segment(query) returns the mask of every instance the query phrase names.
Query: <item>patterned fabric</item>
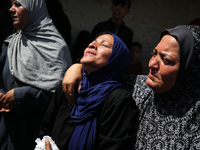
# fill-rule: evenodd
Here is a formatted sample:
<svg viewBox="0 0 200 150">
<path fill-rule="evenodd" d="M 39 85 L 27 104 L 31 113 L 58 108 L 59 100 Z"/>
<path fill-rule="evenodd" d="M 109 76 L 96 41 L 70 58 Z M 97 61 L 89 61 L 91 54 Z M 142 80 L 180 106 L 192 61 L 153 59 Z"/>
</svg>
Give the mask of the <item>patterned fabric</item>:
<svg viewBox="0 0 200 150">
<path fill-rule="evenodd" d="M 177 82 L 174 88 L 167 92 L 163 94 L 155 94 L 150 87 L 147 86 L 146 83 L 147 76 L 138 76 L 134 85 L 133 98 L 141 111 L 139 122 L 140 122 L 135 148 L 141 150 L 141 149 L 148 150 L 184 150 L 191 149 L 193 150 L 200 149 L 200 27 L 194 26 L 184 26 L 181 30 L 190 30 L 194 38 L 193 51 L 192 55 L 187 68 L 185 71 L 187 72 L 182 83 Z M 179 40 L 179 45 L 181 43 Z M 179 50 L 182 51 L 182 49 Z"/>
</svg>

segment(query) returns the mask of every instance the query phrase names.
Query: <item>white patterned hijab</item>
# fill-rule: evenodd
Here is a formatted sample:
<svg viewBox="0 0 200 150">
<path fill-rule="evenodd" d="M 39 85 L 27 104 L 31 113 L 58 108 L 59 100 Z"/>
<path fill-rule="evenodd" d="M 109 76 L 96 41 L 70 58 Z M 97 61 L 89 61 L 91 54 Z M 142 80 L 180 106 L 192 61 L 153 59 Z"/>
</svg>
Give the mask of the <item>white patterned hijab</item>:
<svg viewBox="0 0 200 150">
<path fill-rule="evenodd" d="M 71 64 L 71 58 L 68 47 L 59 33 L 53 24 L 51 19 L 48 14 L 48 11 L 46 7 L 46 3 L 42 0 L 16 0 L 29 12 L 29 17 L 28 22 L 25 28 L 21 30 L 19 30 L 13 35 L 8 47 L 8 51 L 9 67 L 12 75 L 20 81 L 27 84 L 31 85 L 35 87 L 53 92 L 58 84 L 63 78 L 66 71 Z"/>
</svg>

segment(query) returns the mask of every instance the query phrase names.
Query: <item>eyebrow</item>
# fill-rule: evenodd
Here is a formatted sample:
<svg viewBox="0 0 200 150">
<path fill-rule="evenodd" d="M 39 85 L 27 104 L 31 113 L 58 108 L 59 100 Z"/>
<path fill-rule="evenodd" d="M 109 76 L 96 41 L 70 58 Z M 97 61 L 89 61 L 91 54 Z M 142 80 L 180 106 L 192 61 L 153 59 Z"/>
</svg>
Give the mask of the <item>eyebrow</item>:
<svg viewBox="0 0 200 150">
<path fill-rule="evenodd" d="M 159 52 L 159 55 L 163 57 L 166 56 L 168 56 L 172 58 L 173 59 L 175 58 L 173 57 L 166 52 L 165 51 L 163 52 Z M 155 47 L 154 50 L 156 50 L 157 54 L 158 52 L 158 51 Z"/>
</svg>

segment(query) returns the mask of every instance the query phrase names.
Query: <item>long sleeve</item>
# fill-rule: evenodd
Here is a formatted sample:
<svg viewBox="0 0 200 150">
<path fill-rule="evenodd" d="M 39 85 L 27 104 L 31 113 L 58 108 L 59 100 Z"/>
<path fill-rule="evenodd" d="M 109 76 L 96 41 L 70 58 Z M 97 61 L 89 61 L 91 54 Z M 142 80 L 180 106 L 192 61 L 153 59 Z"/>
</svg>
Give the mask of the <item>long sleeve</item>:
<svg viewBox="0 0 200 150">
<path fill-rule="evenodd" d="M 10 90 L 14 89 L 14 98 L 16 106 L 13 110 L 7 113 L 0 113 L 0 127 L 3 131 L 0 135 L 0 139 L 6 146 L 12 146 L 7 149 L 12 150 L 15 145 L 15 149 L 27 149 L 28 146 L 32 150 L 36 142 L 34 142 L 37 136 L 38 136 L 40 124 L 46 109 L 52 99 L 53 93 L 48 91 L 42 90 L 26 84 L 22 83 L 15 78 L 10 72 L 9 66 L 9 62 L 7 56 L 7 48 L 9 40 L 7 40 L 4 44 L 3 50 L 0 59 L 0 92 L 5 94 Z M 2 147 L 0 143 L 0 149 L 2 149 L 3 144 Z"/>
<path fill-rule="evenodd" d="M 39 137 L 41 138 L 46 135 L 48 135 L 52 137 L 52 138 L 55 142 L 60 150 L 67 150 L 68 148 L 68 144 L 70 140 L 72 134 L 74 130 L 76 125 L 70 117 L 71 115 L 71 111 L 73 107 L 74 106 L 69 105 L 69 104 L 62 89 L 62 84 L 60 84 L 57 89 L 50 104 L 49 105 L 42 121 Z"/>
<path fill-rule="evenodd" d="M 53 136 L 51 135 L 53 126 L 56 119 L 57 113 L 58 115 L 59 108 L 61 105 L 62 100 L 58 98 L 59 96 L 58 91 L 59 93 L 60 87 L 61 86 L 59 86 L 54 95 L 52 100 L 49 105 L 47 109 L 43 119 L 42 122 L 41 128 L 40 131 L 40 135 L 41 137 L 46 135 Z"/>
<path fill-rule="evenodd" d="M 4 44 L 2 53 L 0 59 L 0 92 L 5 93 L 14 88 L 14 97 L 16 105 L 17 112 L 22 113 L 30 114 L 39 113 L 44 113 L 45 110 L 49 103 L 52 98 L 53 94 L 52 92 L 45 91 L 31 86 L 20 83 L 20 81 L 17 81 L 18 82 L 22 85 L 18 86 L 17 87 L 16 81 L 16 80 L 11 74 L 9 68 L 9 64 L 7 56 L 7 50 L 8 42 L 5 42 Z"/>
<path fill-rule="evenodd" d="M 101 112 L 99 123 L 100 128 L 99 135 L 99 142 L 98 140 L 99 145 L 97 145 L 99 150 L 121 150 L 123 149 L 128 150 L 133 148 L 134 143 L 137 130 L 139 114 L 139 110 L 135 104 L 131 96 L 126 90 L 122 89 L 115 89 L 106 101 Z"/>
<path fill-rule="evenodd" d="M 43 114 L 46 110 L 47 107 L 50 102 L 51 98 L 52 100 L 53 93 L 32 87 L 33 86 L 23 86 L 21 87 L 15 87 L 14 92 L 14 97 L 16 105 L 16 111 L 20 112 L 25 113 L 25 112 L 30 114 L 37 113 L 41 113 Z"/>
<path fill-rule="evenodd" d="M 3 77 L 3 69 L 5 64 L 7 53 L 7 43 L 4 43 L 0 58 L 0 92 L 5 94 L 5 89 L 3 79 L 2 75 Z"/>
</svg>

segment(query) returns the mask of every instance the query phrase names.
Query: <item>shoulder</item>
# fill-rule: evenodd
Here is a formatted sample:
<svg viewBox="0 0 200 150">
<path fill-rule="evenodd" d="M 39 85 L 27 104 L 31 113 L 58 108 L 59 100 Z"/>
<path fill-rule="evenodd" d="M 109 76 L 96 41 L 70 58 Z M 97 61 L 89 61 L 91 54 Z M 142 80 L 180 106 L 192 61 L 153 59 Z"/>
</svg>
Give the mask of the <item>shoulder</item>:
<svg viewBox="0 0 200 150">
<path fill-rule="evenodd" d="M 126 89 L 122 88 L 118 88 L 113 91 L 112 92 L 108 98 L 109 99 L 114 99 L 116 103 L 117 102 L 120 102 L 122 98 L 123 99 L 132 99 L 131 95 Z"/>
<path fill-rule="evenodd" d="M 103 21 L 100 22 L 95 25 L 95 27 L 100 27 L 108 25 L 110 25 L 114 24 L 110 19 L 109 20 Z"/>
<path fill-rule="evenodd" d="M 118 115 L 125 116 L 128 114 L 131 116 L 135 116 L 139 111 L 138 106 L 137 108 L 136 104 L 131 95 L 126 89 L 120 88 L 118 88 L 114 90 L 106 100 L 103 107 L 101 111 L 102 112 L 101 116 L 114 116 Z"/>
<path fill-rule="evenodd" d="M 129 106 L 132 110 L 132 108 L 136 108 L 136 106 L 135 102 L 132 97 L 130 93 L 130 91 L 129 93 L 126 89 L 120 88 L 118 88 L 114 90 L 107 99 L 104 105 L 104 108 L 107 107 L 111 108 L 112 106 L 112 109 L 117 109 L 121 107 L 128 108 Z"/>
</svg>

